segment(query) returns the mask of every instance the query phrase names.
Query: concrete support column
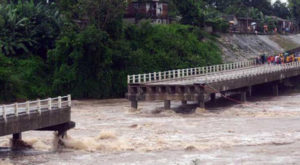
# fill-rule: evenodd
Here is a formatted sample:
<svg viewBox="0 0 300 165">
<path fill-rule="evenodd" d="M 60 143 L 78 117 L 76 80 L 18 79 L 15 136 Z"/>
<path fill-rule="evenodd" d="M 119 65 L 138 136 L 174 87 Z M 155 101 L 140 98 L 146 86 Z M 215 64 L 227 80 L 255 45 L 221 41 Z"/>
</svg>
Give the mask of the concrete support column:
<svg viewBox="0 0 300 165">
<path fill-rule="evenodd" d="M 198 107 L 201 108 L 205 109 L 205 102 L 203 100 L 199 100 L 198 103 Z"/>
<path fill-rule="evenodd" d="M 171 101 L 169 100 L 165 100 L 164 103 L 164 108 L 167 110 L 171 109 Z"/>
<path fill-rule="evenodd" d="M 241 94 L 241 102 L 246 102 L 247 100 L 247 92 L 246 91 L 242 91 Z"/>
<path fill-rule="evenodd" d="M 21 141 L 22 139 L 22 133 L 15 133 L 17 134 L 13 134 L 13 141 Z"/>
<path fill-rule="evenodd" d="M 182 105 L 187 105 L 187 101 L 186 100 L 182 100 Z"/>
<path fill-rule="evenodd" d="M 278 96 L 279 96 L 279 94 L 278 83 L 274 83 L 273 86 L 273 95 Z"/>
<path fill-rule="evenodd" d="M 17 134 L 13 134 L 12 143 L 12 149 L 15 150 L 21 149 L 30 148 L 30 146 L 24 142 L 22 140 L 22 134 L 20 133 L 15 133 Z"/>
<path fill-rule="evenodd" d="M 199 108 L 201 108 L 205 109 L 205 99 L 204 94 L 202 94 L 199 96 L 198 103 Z"/>
<path fill-rule="evenodd" d="M 197 94 L 197 101 L 199 108 L 201 108 L 205 109 L 205 89 L 204 91 L 205 86 L 197 86 L 195 87 Z"/>
<path fill-rule="evenodd" d="M 212 102 L 216 102 L 216 93 L 212 93 L 211 95 L 210 93 L 210 97 Z"/>
<path fill-rule="evenodd" d="M 131 108 L 136 109 L 138 108 L 138 101 L 136 100 L 131 100 Z"/>
<path fill-rule="evenodd" d="M 248 87 L 247 96 L 250 97 L 252 96 L 252 86 L 250 86 Z"/>
</svg>

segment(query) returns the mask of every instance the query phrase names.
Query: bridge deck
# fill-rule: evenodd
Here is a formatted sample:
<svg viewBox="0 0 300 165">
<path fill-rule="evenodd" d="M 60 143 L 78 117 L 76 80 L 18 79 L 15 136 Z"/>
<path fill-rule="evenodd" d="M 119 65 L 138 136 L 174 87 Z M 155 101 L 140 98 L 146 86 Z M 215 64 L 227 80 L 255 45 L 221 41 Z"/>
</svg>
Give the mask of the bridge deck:
<svg viewBox="0 0 300 165">
<path fill-rule="evenodd" d="M 133 108 L 137 108 L 137 101 L 149 100 L 147 101 L 156 100 L 164 100 L 167 107 L 170 103 L 170 100 L 180 100 L 184 102 L 189 101 L 196 101 L 203 106 L 210 98 L 208 97 L 213 97 L 211 94 L 226 92 L 237 93 L 241 94 L 241 99 L 245 101 L 246 93 L 251 93 L 252 86 L 261 84 L 270 83 L 275 94 L 278 94 L 278 83 L 283 80 L 292 77 L 300 76 L 300 62 L 293 62 L 279 65 L 275 64 L 269 65 L 256 65 L 255 63 L 251 63 L 251 65 L 239 65 L 243 67 L 234 67 L 232 65 L 225 64 L 222 66 L 211 66 L 208 73 L 202 74 L 203 72 L 196 69 L 180 70 L 169 71 L 167 73 L 159 73 L 149 74 L 148 78 L 144 75 L 135 75 L 130 79 L 136 82 L 134 83 L 129 83 L 127 97 L 131 102 Z M 225 67 L 225 69 L 219 69 Z"/>
<path fill-rule="evenodd" d="M 230 78 L 240 77 L 244 75 L 249 75 L 247 76 L 256 75 L 261 70 L 267 68 L 265 67 L 270 67 L 267 65 L 259 65 L 255 66 L 251 66 L 251 67 L 235 69 L 236 70 L 225 71 L 217 72 L 205 75 L 196 76 L 186 77 L 188 78 L 183 78 L 168 80 L 161 81 L 155 82 L 148 82 L 143 85 L 152 86 L 171 85 L 179 85 L 183 86 L 197 84 L 207 84 L 211 82 L 213 82 L 217 80 L 222 80 Z M 274 68 L 276 68 L 275 65 Z"/>
<path fill-rule="evenodd" d="M 9 134 L 19 135 L 14 137 L 20 138 L 21 131 L 22 132 L 33 130 L 46 130 L 57 131 L 61 134 L 64 134 L 65 131 L 75 126 L 75 122 L 71 122 L 71 97 L 69 94 L 68 96 L 53 98 L 49 98 L 44 100 L 28 101 L 24 103 L 17 103 L 8 105 L 4 105 L 0 106 L 0 136 L 11 135 Z M 20 140 L 19 138 L 15 140 Z"/>
<path fill-rule="evenodd" d="M 8 116 L 12 116 L 13 115 L 18 116 L 18 114 L 28 113 L 35 112 L 39 112 L 43 110 L 49 110 L 49 109 L 51 105 L 51 109 L 59 108 L 64 107 L 68 107 L 70 103 L 70 99 L 69 96 L 63 96 L 65 97 L 50 98 L 42 100 L 30 101 L 29 101 L 22 103 L 17 103 L 6 105 L 0 106 L 0 117 L 3 117 L 4 115 Z"/>
</svg>

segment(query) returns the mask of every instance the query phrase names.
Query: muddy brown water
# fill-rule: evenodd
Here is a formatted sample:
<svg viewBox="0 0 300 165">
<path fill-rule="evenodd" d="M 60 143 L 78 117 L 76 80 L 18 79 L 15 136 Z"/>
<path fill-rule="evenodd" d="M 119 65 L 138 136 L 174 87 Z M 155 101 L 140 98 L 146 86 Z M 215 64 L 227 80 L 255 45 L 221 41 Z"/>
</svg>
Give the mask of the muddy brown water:
<svg viewBox="0 0 300 165">
<path fill-rule="evenodd" d="M 129 102 L 123 99 L 103 100 L 73 101 L 72 114 L 72 120 L 76 122 L 76 128 L 68 132 L 67 138 L 63 140 L 67 147 L 58 149 L 54 145 L 57 140 L 52 132 L 37 132 L 31 131 L 23 134 L 24 141 L 33 146 L 33 149 L 18 151 L 11 151 L 9 147 L 10 136 L 0 137 L 0 165 L 93 165 L 97 164 L 104 165 L 178 165 L 211 164 L 299 164 L 300 160 L 300 91 L 289 91 L 278 97 L 267 96 L 251 98 L 244 106 L 226 101 L 216 104 L 210 104 L 207 110 L 196 109 L 193 113 L 188 111 L 195 109 L 193 105 L 181 107 L 179 102 L 172 102 L 172 108 L 177 111 L 185 113 L 176 113 L 172 111 L 163 111 L 163 102 L 143 102 L 139 105 L 140 111 L 131 113 Z"/>
</svg>

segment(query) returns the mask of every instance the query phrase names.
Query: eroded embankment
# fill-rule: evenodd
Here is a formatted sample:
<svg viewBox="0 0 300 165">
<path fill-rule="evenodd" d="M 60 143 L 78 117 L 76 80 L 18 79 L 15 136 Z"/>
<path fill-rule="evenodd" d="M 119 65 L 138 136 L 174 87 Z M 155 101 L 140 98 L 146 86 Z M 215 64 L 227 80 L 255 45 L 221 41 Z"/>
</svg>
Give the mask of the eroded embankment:
<svg viewBox="0 0 300 165">
<path fill-rule="evenodd" d="M 226 62 L 230 62 L 243 60 L 249 58 L 255 57 L 260 54 L 266 53 L 268 55 L 272 55 L 288 50 L 298 47 L 300 47 L 300 34 L 296 35 L 249 35 L 229 34 L 223 34 L 219 39 L 220 42 L 219 45 L 222 50 L 223 54 L 223 60 Z"/>
</svg>

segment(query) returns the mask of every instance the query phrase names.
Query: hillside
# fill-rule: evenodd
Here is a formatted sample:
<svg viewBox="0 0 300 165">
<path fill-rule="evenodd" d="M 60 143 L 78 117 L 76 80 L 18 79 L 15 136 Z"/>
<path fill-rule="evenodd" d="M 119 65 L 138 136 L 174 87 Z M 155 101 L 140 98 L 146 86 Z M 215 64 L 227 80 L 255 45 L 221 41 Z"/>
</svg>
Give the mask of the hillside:
<svg viewBox="0 0 300 165">
<path fill-rule="evenodd" d="M 261 35 L 255 36 L 257 35 L 248 35 L 226 34 L 222 34 L 219 40 L 219 46 L 222 50 L 222 55 L 224 62 L 240 61 L 241 60 L 256 57 L 257 55 L 265 53 L 269 55 L 274 54 L 295 48 L 300 46 L 300 34 L 296 35 L 279 35 L 273 36 Z"/>
</svg>

